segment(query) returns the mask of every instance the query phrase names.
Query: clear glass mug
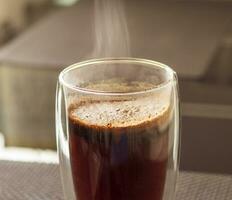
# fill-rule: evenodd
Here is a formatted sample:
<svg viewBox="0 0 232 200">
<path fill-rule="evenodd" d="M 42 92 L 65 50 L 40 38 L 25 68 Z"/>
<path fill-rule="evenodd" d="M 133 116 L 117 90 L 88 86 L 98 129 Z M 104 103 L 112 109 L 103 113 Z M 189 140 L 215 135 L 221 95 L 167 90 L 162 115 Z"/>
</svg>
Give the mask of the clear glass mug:
<svg viewBox="0 0 232 200">
<path fill-rule="evenodd" d="M 56 123 L 57 143 L 64 194 L 67 200 L 170 200 L 174 198 L 179 162 L 179 144 L 180 140 L 179 121 L 179 108 L 178 85 L 176 73 L 166 65 L 149 60 L 130 58 L 105 58 L 103 59 L 91 60 L 75 64 L 63 70 L 60 74 L 57 88 L 56 105 Z"/>
</svg>

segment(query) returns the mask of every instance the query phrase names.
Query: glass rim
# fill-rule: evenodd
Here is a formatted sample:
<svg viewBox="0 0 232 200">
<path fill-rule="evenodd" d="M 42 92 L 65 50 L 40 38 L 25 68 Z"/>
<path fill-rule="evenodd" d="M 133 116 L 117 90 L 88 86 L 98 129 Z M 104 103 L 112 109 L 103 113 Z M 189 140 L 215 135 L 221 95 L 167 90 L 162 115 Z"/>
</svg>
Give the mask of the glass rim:
<svg viewBox="0 0 232 200">
<path fill-rule="evenodd" d="M 61 71 L 58 78 L 59 84 L 66 87 L 67 88 L 81 93 L 95 95 L 117 96 L 119 96 L 138 95 L 150 93 L 164 88 L 173 83 L 176 72 L 170 67 L 167 65 L 160 62 L 155 61 L 147 59 L 140 58 L 126 57 L 105 57 L 107 58 L 91 59 L 75 63 L 67 67 Z M 167 71 L 171 78 L 149 89 L 140 91 L 130 92 L 117 92 L 96 90 L 80 87 L 76 85 L 71 84 L 64 80 L 64 77 L 69 71 L 93 64 L 110 63 L 124 63 L 122 62 L 134 64 L 132 63 L 141 64 L 146 64 L 151 66 L 152 67 L 156 66 L 157 67 L 161 68 Z"/>
</svg>

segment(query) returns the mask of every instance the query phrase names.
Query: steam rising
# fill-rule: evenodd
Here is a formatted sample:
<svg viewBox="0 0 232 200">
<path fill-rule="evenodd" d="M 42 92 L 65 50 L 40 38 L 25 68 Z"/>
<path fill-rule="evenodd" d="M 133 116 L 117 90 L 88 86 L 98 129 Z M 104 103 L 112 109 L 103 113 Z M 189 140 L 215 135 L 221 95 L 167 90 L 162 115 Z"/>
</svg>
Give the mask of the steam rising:
<svg viewBox="0 0 232 200">
<path fill-rule="evenodd" d="M 95 23 L 95 45 L 94 56 L 99 57 L 125 57 L 130 56 L 129 34 L 126 19 L 124 8 L 124 4 L 123 4 L 122 0 L 95 0 L 95 19 L 94 17 Z"/>
</svg>

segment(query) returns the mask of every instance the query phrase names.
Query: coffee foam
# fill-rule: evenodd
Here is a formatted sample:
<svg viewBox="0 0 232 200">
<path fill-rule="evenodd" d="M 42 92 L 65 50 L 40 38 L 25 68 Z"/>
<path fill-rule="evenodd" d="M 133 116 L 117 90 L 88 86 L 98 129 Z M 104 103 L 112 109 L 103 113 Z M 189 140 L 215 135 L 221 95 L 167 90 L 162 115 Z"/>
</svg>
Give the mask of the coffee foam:
<svg viewBox="0 0 232 200">
<path fill-rule="evenodd" d="M 143 97 L 145 98 L 140 98 L 132 100 L 116 101 L 97 101 L 85 102 L 83 101 L 71 106 L 69 112 L 70 118 L 74 120 L 90 126 L 108 127 L 109 128 L 131 127 L 155 121 L 160 125 L 164 124 L 168 121 L 167 119 L 170 112 L 169 106 L 168 102 L 161 98 Z"/>
</svg>

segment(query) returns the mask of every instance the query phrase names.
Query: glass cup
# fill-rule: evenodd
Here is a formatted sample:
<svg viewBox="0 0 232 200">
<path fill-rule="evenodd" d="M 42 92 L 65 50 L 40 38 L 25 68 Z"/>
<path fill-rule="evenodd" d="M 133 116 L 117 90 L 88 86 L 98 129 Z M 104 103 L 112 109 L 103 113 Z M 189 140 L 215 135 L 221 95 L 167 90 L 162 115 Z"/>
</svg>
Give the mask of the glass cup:
<svg viewBox="0 0 232 200">
<path fill-rule="evenodd" d="M 175 188 L 179 163 L 179 144 L 180 140 L 179 121 L 179 108 L 178 85 L 176 73 L 166 65 L 150 60 L 131 58 L 104 58 L 77 63 L 63 70 L 60 74 L 57 88 L 56 105 L 56 123 L 57 143 L 64 194 L 67 200 L 174 200 Z"/>
</svg>

